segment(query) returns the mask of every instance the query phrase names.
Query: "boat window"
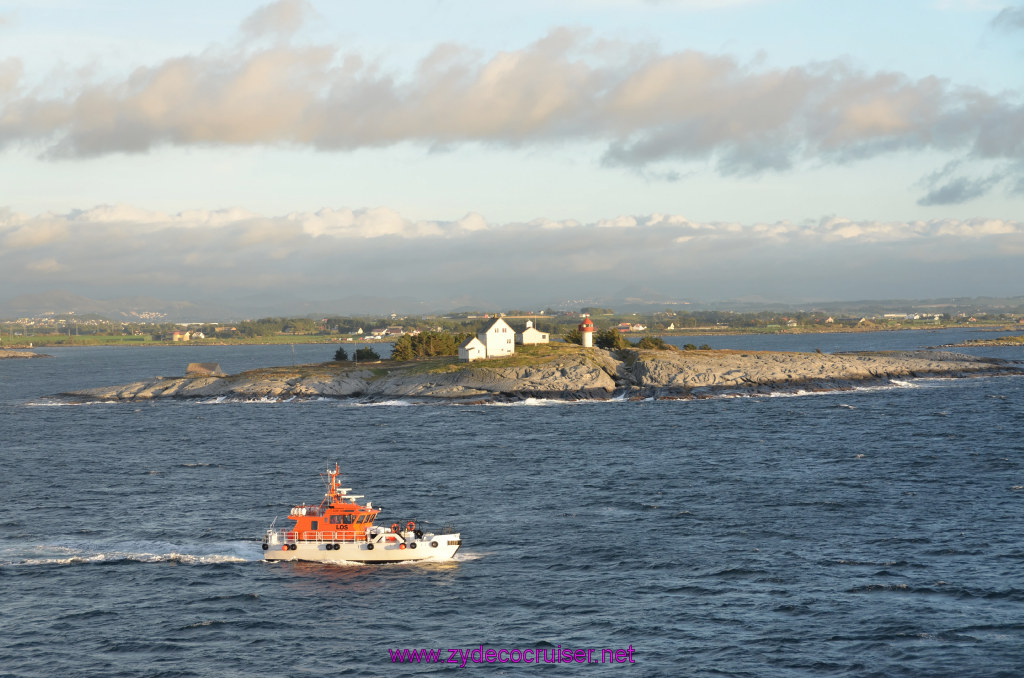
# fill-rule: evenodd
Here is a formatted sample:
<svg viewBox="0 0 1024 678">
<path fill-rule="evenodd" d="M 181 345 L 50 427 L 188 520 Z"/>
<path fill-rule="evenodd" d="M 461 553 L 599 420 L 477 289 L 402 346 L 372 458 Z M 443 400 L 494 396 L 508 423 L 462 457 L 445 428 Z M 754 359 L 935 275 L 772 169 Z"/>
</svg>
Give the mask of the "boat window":
<svg viewBox="0 0 1024 678">
<path fill-rule="evenodd" d="M 312 521 L 311 522 L 311 527 L 310 529 L 314 531 L 318 530 L 318 521 L 314 520 Z"/>
<path fill-rule="evenodd" d="M 352 524 L 354 520 L 354 516 L 352 514 L 348 514 L 343 517 L 344 518 L 343 522 L 346 524 Z"/>
<path fill-rule="evenodd" d="M 338 524 L 342 522 L 342 516 L 338 515 L 334 514 L 336 515 L 331 515 L 329 518 L 329 522 L 332 524 Z"/>
</svg>

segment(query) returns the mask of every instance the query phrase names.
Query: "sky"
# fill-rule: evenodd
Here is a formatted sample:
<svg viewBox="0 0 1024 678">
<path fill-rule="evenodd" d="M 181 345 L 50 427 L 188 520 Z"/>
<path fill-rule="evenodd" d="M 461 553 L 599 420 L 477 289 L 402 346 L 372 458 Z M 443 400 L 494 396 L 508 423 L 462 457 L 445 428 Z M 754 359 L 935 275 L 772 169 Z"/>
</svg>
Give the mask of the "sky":
<svg viewBox="0 0 1024 678">
<path fill-rule="evenodd" d="M 1024 3 L 1005 0 L 914 0 L 844 3 L 815 0 L 522 0 L 516 3 L 482 3 L 477 0 L 281 0 L 277 2 L 9 0 L 0 2 L 0 299 L 61 289 L 101 299 L 144 294 L 170 300 L 268 298 L 330 301 L 354 296 L 403 297 L 441 307 L 463 304 L 526 307 L 567 299 L 600 299 L 640 288 L 692 301 L 757 298 L 786 301 L 1024 295 Z"/>
</svg>

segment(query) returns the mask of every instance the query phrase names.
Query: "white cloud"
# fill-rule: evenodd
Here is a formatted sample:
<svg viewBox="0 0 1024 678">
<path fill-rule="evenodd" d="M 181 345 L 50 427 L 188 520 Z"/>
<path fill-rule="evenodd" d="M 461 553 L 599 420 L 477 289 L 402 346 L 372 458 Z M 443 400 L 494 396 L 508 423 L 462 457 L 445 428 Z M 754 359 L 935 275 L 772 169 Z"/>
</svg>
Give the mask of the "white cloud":
<svg viewBox="0 0 1024 678">
<path fill-rule="evenodd" d="M 280 0 L 260 7 L 243 22 L 241 28 L 244 34 L 254 38 L 269 35 L 274 35 L 280 37 L 288 37 L 299 31 L 314 14 L 312 6 L 305 0 Z"/>
<path fill-rule="evenodd" d="M 49 97 L 37 89 L 13 90 L 22 79 L 20 61 L 7 59 L 0 68 L 0 129 L 0 147 L 27 144 L 52 157 L 89 157 L 115 153 L 144 153 L 165 145 L 189 146 L 281 144 L 335 152 L 413 142 L 434 148 L 477 142 L 516 146 L 592 141 L 605 145 L 604 164 L 636 169 L 653 178 L 679 179 L 680 173 L 664 164 L 708 161 L 723 175 L 748 175 L 819 163 L 840 164 L 903 151 L 935 151 L 955 157 L 1009 162 L 983 180 L 960 179 L 931 189 L 922 204 L 945 204 L 969 200 L 1024 177 L 1024 110 L 1019 92 L 991 93 L 932 77 L 916 79 L 894 72 L 863 72 L 838 59 L 789 68 L 773 68 L 692 50 L 665 51 L 653 46 L 602 40 L 562 27 L 523 48 L 487 54 L 455 44 L 438 45 L 410 72 L 388 72 L 374 58 L 331 44 L 313 45 L 246 40 L 138 67 L 118 80 L 48 83 Z M 301 0 L 287 0 L 260 8 L 243 23 L 243 35 L 292 35 L 313 11 Z M 1015 22 L 1017 14 L 1005 9 L 1003 23 Z"/>
<path fill-rule="evenodd" d="M 44 259 L 31 261 L 26 264 L 26 269 L 29 271 L 41 273 L 52 273 L 60 271 L 66 268 L 53 257 Z"/>
</svg>

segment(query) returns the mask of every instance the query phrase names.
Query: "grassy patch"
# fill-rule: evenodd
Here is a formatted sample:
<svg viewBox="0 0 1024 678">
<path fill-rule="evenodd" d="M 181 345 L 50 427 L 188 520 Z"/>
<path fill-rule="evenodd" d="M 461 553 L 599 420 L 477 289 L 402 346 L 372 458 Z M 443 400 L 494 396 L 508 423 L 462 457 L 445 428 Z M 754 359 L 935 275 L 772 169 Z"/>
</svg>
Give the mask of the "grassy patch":
<svg viewBox="0 0 1024 678">
<path fill-rule="evenodd" d="M 550 343 L 527 346 L 518 346 L 514 355 L 497 358 L 493 358 L 471 363 L 475 366 L 497 368 L 534 366 L 559 359 L 574 358 L 587 358 L 588 350 L 578 345 L 559 343 Z"/>
</svg>

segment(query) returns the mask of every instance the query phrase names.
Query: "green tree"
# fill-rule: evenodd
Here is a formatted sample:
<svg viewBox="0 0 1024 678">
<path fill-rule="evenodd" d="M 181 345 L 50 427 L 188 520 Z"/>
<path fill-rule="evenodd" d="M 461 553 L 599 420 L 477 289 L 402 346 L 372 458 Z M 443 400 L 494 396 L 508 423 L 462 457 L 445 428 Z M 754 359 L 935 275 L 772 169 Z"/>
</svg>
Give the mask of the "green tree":
<svg viewBox="0 0 1024 678">
<path fill-rule="evenodd" d="M 376 361 L 380 360 L 380 356 L 372 347 L 363 347 L 357 349 L 354 354 L 354 361 Z"/>
<path fill-rule="evenodd" d="M 582 345 L 583 342 L 582 333 L 578 328 L 572 328 L 572 329 L 562 334 L 563 340 L 567 343 Z"/>
<path fill-rule="evenodd" d="M 454 334 L 443 332 L 421 332 L 417 335 L 403 335 L 396 341 L 392 356 L 392 360 L 412 360 L 416 358 L 439 356 L 457 355 L 459 345 L 472 335 L 465 333 Z"/>
<path fill-rule="evenodd" d="M 395 343 L 392 353 L 391 359 L 398 361 L 406 361 L 411 360 L 415 357 L 415 353 L 413 347 L 412 335 L 406 334 L 401 336 Z"/>
<path fill-rule="evenodd" d="M 618 350 L 632 347 L 632 345 L 619 331 L 613 328 L 612 328 L 595 333 L 594 342 L 597 347 L 609 350 Z"/>
<path fill-rule="evenodd" d="M 334 355 L 334 361 L 348 361 L 348 354 L 344 348 L 345 347 L 339 347 Z"/>
</svg>

